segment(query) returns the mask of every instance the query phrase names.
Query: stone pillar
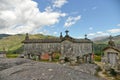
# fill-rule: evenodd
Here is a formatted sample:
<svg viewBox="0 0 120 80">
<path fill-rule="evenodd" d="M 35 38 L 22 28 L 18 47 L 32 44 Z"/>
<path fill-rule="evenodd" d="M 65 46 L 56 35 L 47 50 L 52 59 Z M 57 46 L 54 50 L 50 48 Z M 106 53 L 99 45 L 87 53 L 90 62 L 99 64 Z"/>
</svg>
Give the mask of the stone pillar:
<svg viewBox="0 0 120 80">
<path fill-rule="evenodd" d="M 27 56 L 28 54 L 28 59 L 30 59 L 30 54 L 28 52 Z"/>
<path fill-rule="evenodd" d="M 34 59 L 34 55 L 32 53 L 31 58 L 32 59 Z"/>
<path fill-rule="evenodd" d="M 90 57 L 89 62 L 92 63 L 92 53 L 89 54 Z"/>
<path fill-rule="evenodd" d="M 87 63 L 89 63 L 90 59 L 90 55 L 88 53 L 86 56 L 87 59 Z"/>
<path fill-rule="evenodd" d="M 78 55 L 76 58 L 77 60 L 78 65 L 80 62 L 80 57 Z"/>
<path fill-rule="evenodd" d="M 70 57 L 70 65 L 72 65 L 72 66 L 76 65 L 77 60 L 76 57 L 72 57 L 71 59 Z"/>
<path fill-rule="evenodd" d="M 51 51 L 49 54 L 49 61 L 51 62 L 53 59 L 53 53 Z"/>
<path fill-rule="evenodd" d="M 87 55 L 84 55 L 84 62 L 87 63 Z"/>
<path fill-rule="evenodd" d="M 49 58 L 50 63 L 52 60 L 50 55 Z"/>
<path fill-rule="evenodd" d="M 76 58 L 77 60 L 78 65 L 79 64 L 83 63 L 83 57 L 77 56 Z"/>
<path fill-rule="evenodd" d="M 38 55 L 38 60 L 41 60 L 41 55 Z"/>
<path fill-rule="evenodd" d="M 60 57 L 59 59 L 61 64 L 65 63 L 65 58 L 64 57 Z"/>
<path fill-rule="evenodd" d="M 37 54 L 35 54 L 35 55 L 35 59 L 37 62 L 38 58 Z"/>
</svg>

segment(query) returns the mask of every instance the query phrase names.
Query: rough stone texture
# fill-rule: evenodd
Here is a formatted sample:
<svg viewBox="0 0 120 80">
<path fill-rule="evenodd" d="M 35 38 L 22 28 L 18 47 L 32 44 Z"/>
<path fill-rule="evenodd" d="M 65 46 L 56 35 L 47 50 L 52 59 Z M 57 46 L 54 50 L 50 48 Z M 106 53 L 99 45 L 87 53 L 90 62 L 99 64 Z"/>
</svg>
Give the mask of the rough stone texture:
<svg viewBox="0 0 120 80">
<path fill-rule="evenodd" d="M 31 60 L 20 58 L 9 59 L 7 58 L 0 58 L 0 71 L 1 71 L 8 68 L 18 65 L 19 65 L 30 62 Z"/>
<path fill-rule="evenodd" d="M 89 74 L 76 69 L 76 70 L 68 66 L 63 65 L 54 63 L 47 63 L 32 61 L 30 61 L 26 59 L 10 59 L 4 60 L 6 59 L 1 60 L 3 59 L 0 59 L 0 64 L 5 62 L 7 65 L 7 62 L 13 64 L 13 68 L 11 65 L 7 67 L 5 67 L 9 69 L 5 69 L 1 71 L 0 72 L 0 80 L 104 80 L 102 79 L 101 79 Z M 18 66 L 16 66 L 17 64 L 15 63 L 19 63 Z M 8 60 L 9 60 L 10 61 L 6 61 Z M 3 64 L 2 66 L 4 66 Z"/>
<path fill-rule="evenodd" d="M 86 37 L 83 39 L 77 39 L 73 38 L 66 33 L 67 34 L 63 37 L 55 38 L 45 39 L 47 38 L 43 39 L 30 39 L 27 33 L 26 36 L 26 37 L 24 41 L 21 42 L 24 43 L 23 49 L 24 49 L 23 53 L 24 53 L 26 58 L 30 58 L 34 57 L 31 55 L 38 55 L 40 56 L 46 53 L 51 54 L 49 53 L 54 53 L 58 52 L 61 53 L 61 56 L 66 57 L 79 57 L 77 56 L 83 57 L 81 56 L 93 53 L 93 42 L 89 39 Z"/>
<path fill-rule="evenodd" d="M 91 64 L 87 63 L 85 64 L 81 64 L 78 66 L 72 66 L 70 67 L 76 70 L 80 71 L 94 75 L 98 72 L 95 70 L 99 67 L 98 66 L 94 64 Z"/>
</svg>

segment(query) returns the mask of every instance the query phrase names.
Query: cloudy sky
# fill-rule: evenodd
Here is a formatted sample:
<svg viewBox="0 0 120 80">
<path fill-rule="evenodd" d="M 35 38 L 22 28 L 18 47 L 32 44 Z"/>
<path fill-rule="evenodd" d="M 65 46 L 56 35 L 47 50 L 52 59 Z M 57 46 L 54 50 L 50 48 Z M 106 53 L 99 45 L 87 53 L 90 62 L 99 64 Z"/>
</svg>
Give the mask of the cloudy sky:
<svg viewBox="0 0 120 80">
<path fill-rule="evenodd" d="M 70 31 L 70 33 L 69 33 L 71 36 L 79 38 L 84 37 L 84 34 L 87 34 L 89 38 L 92 38 L 98 36 L 118 35 L 120 34 L 120 0 L 0 0 L 0 34 L 4 33 L 9 34 L 14 34 L 29 33 L 33 34 L 40 33 L 48 35 L 48 34 L 51 35 L 59 36 L 59 33 L 63 31 L 63 35 L 66 29 Z"/>
</svg>

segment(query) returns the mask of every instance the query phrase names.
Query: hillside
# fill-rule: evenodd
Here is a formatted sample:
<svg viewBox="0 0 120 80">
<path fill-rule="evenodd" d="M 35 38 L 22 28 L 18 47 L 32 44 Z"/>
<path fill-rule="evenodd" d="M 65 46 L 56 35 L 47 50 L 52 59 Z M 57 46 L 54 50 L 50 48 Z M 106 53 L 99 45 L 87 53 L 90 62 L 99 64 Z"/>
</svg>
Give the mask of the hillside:
<svg viewBox="0 0 120 80">
<path fill-rule="evenodd" d="M 9 34 L 0 34 L 0 39 L 2 39 L 2 38 L 10 36 Z"/>
<path fill-rule="evenodd" d="M 5 37 L 4 36 L 1 40 L 0 38 L 0 51 L 3 50 L 4 47 L 6 51 L 15 51 L 21 49 L 22 45 L 22 43 L 21 43 L 25 38 L 25 34 L 16 34 L 18 35 L 13 35 Z M 33 39 L 40 38 L 38 39 L 45 38 L 50 38 L 55 36 L 44 35 L 40 34 L 36 34 L 34 35 L 29 35 L 30 38 L 35 38 Z"/>
<path fill-rule="evenodd" d="M 103 53 L 103 49 L 107 46 L 109 39 L 109 37 L 100 37 L 102 38 L 98 37 L 100 38 L 95 40 L 95 37 L 94 40 L 94 53 L 98 55 L 102 55 Z M 113 40 L 115 43 L 116 44 L 120 44 L 120 35 L 116 35 L 118 36 L 113 36 Z"/>
<path fill-rule="evenodd" d="M 99 44 L 107 44 L 109 40 L 109 37 L 107 36 L 103 38 L 102 36 L 101 39 L 97 40 L 94 40 L 94 43 Z M 116 35 L 118 36 L 113 36 L 113 40 L 116 44 L 120 44 L 120 35 Z"/>
</svg>

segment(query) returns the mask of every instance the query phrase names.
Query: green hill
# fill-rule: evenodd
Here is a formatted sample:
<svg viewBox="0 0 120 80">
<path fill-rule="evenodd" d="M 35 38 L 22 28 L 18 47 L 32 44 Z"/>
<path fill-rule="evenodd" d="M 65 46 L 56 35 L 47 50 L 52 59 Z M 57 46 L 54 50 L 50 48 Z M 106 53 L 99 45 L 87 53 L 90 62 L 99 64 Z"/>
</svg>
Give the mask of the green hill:
<svg viewBox="0 0 120 80">
<path fill-rule="evenodd" d="M 25 34 L 16 34 L 18 35 L 13 35 L 5 37 L 4 36 L 1 40 L 0 38 L 0 51 L 2 51 L 4 49 L 9 52 L 11 51 L 12 52 L 16 52 L 14 53 L 18 52 L 18 54 L 20 50 L 21 52 L 22 46 L 24 44 L 20 43 L 25 39 Z M 34 37 L 34 39 L 39 38 L 39 39 L 48 38 L 52 38 L 55 36 L 44 35 L 40 34 L 36 34 L 34 35 L 29 35 L 29 37 L 33 39 Z"/>
<path fill-rule="evenodd" d="M 102 38 L 98 40 L 94 40 L 94 53 L 98 55 L 102 55 L 103 53 L 103 49 L 108 45 L 109 37 L 107 37 L 103 39 L 104 38 Z M 113 36 L 113 40 L 115 43 L 116 44 L 120 44 L 120 35 L 116 35 L 118 36 Z"/>
<path fill-rule="evenodd" d="M 94 40 L 94 43 L 99 44 L 107 44 L 109 40 L 109 37 L 107 37 L 103 39 L 102 37 L 100 40 Z M 116 44 L 120 44 L 120 35 L 116 35 L 118 36 L 113 36 L 113 40 Z"/>
<path fill-rule="evenodd" d="M 0 39 L 2 39 L 2 38 L 10 36 L 9 34 L 0 34 Z"/>
</svg>

